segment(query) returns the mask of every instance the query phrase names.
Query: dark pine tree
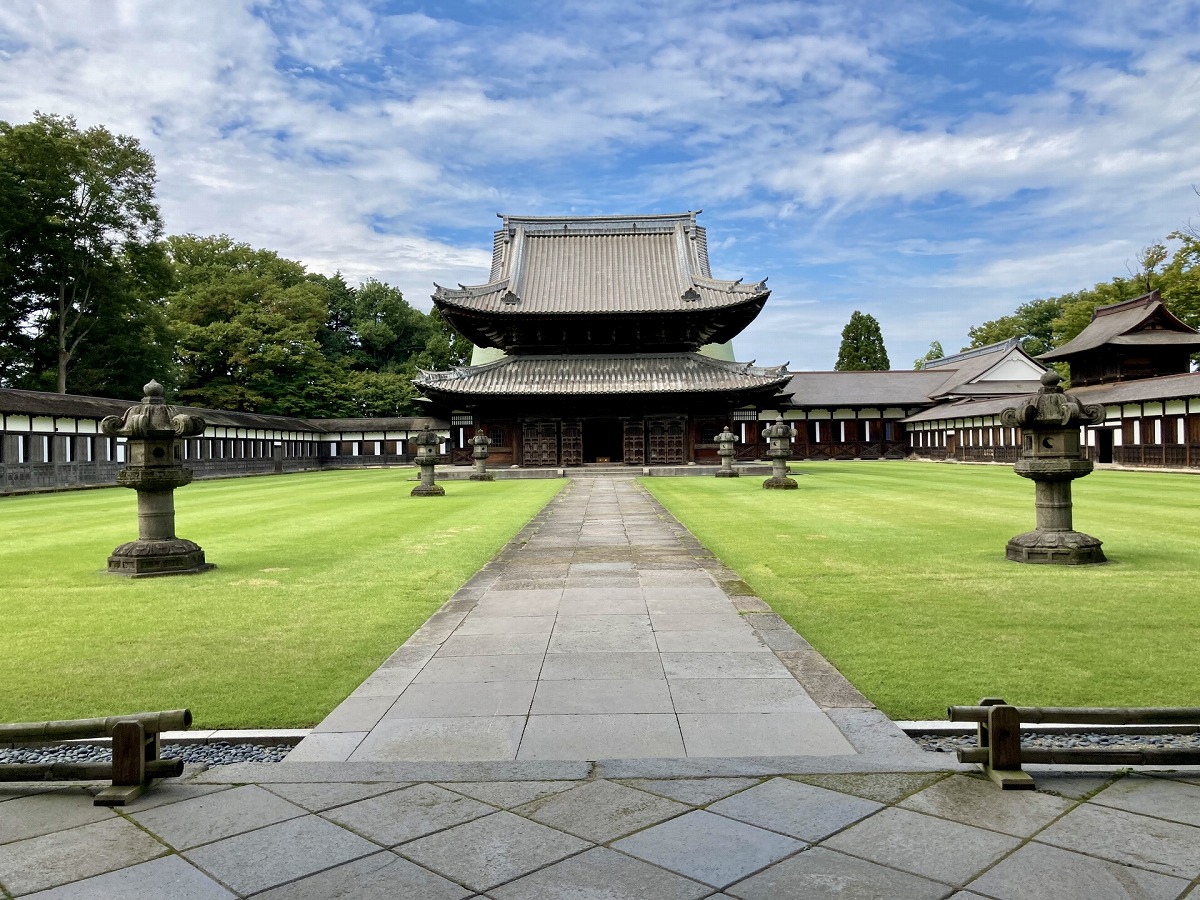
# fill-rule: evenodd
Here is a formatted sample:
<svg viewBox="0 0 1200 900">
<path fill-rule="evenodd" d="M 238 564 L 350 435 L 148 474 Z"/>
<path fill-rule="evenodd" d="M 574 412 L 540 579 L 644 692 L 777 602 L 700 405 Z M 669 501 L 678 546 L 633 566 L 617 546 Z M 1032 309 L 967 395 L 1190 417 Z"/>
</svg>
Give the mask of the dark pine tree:
<svg viewBox="0 0 1200 900">
<path fill-rule="evenodd" d="M 878 321 L 871 315 L 856 310 L 843 330 L 841 343 L 835 369 L 839 371 L 882 371 L 891 368 Z"/>
</svg>

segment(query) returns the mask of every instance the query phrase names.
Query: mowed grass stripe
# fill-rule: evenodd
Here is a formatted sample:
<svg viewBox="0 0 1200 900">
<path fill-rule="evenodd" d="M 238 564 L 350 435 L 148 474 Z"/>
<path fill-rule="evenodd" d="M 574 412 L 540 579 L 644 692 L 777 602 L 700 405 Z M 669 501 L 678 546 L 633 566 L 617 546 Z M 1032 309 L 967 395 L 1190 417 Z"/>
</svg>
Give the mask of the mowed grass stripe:
<svg viewBox="0 0 1200 900">
<path fill-rule="evenodd" d="M 196 713 L 195 727 L 300 727 L 315 724 L 369 674 L 564 486 L 558 479 L 449 483 L 444 498 L 412 498 L 411 468 L 330 472 L 199 482 L 176 491 L 177 533 L 200 544 L 217 569 L 199 576 L 130 580 L 102 574 L 108 554 L 120 543 L 136 538 L 135 492 L 116 489 L 0 498 L 0 722 L 57 719 L 186 706 Z"/>
<path fill-rule="evenodd" d="M 1049 567 L 1010 563 L 1003 557 L 1007 539 L 1034 526 L 1033 485 L 1007 468 L 900 462 L 794 464 L 800 489 L 786 492 L 763 491 L 760 479 L 651 479 L 644 482 L 653 494 L 886 713 L 902 719 L 944 718 L 944 707 L 994 695 L 1026 705 L 1195 705 L 1200 697 L 1196 647 L 1200 634 L 1200 519 L 1200 479 L 1187 474 L 1101 471 L 1074 483 L 1076 528 L 1102 539 L 1111 564 L 1097 567 Z"/>
</svg>

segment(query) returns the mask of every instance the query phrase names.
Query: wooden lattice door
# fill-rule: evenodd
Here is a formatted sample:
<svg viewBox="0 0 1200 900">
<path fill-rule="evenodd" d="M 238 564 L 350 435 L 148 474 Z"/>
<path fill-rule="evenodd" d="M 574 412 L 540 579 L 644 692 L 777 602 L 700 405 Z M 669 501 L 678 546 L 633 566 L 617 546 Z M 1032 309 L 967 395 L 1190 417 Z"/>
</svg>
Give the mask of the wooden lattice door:
<svg viewBox="0 0 1200 900">
<path fill-rule="evenodd" d="M 623 462 L 628 465 L 643 465 L 645 460 L 645 426 L 643 420 L 626 420 L 623 425 Z"/>
<path fill-rule="evenodd" d="M 679 419 L 663 419 L 661 420 L 651 420 L 649 426 L 649 461 L 653 464 L 682 464 L 684 460 L 684 442 L 685 430 L 683 421 Z"/>
<path fill-rule="evenodd" d="M 577 421 L 566 421 L 562 422 L 561 462 L 562 466 L 581 466 L 583 462 L 583 449 L 582 422 Z"/>
<path fill-rule="evenodd" d="M 522 455 L 523 465 L 527 467 L 542 466 L 558 466 L 558 430 L 556 422 L 524 422 L 522 432 Z"/>
</svg>

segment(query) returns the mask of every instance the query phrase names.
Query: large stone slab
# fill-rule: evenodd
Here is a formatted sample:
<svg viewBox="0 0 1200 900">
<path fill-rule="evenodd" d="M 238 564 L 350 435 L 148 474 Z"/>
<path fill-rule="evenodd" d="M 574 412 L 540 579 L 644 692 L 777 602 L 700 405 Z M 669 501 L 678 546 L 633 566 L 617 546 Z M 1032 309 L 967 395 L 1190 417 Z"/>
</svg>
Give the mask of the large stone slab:
<svg viewBox="0 0 1200 900">
<path fill-rule="evenodd" d="M 424 900 L 460 900 L 473 892 L 390 852 L 382 852 L 319 873 L 255 896 L 259 900 L 391 900 L 408 897 Z"/>
<path fill-rule="evenodd" d="M 1140 867 L 1187 879 L 1193 879 L 1200 875 L 1200 828 L 1140 815 L 1122 810 L 1088 804 L 1078 807 L 1037 835 L 1038 841 L 1117 862 Z"/>
<path fill-rule="evenodd" d="M 793 900 L 797 898 L 816 900 L 839 898 L 843 900 L 936 900 L 945 896 L 946 885 L 818 847 L 811 849 L 778 863 L 730 888 L 731 895 L 748 900 Z"/>
<path fill-rule="evenodd" d="M 420 784 L 414 786 L 363 800 L 327 811 L 324 817 L 356 832 L 385 847 L 395 846 L 433 832 L 469 821 L 494 812 L 494 808 L 478 801 L 430 784 Z"/>
<path fill-rule="evenodd" d="M 377 852 L 379 847 L 318 817 L 309 815 L 232 837 L 187 851 L 183 855 L 191 862 L 240 893 L 247 894 L 263 890 Z"/>
<path fill-rule="evenodd" d="M 666 678 L 654 679 L 614 679 L 541 681 L 538 685 L 531 712 L 535 716 L 548 714 L 605 713 L 673 713 L 672 697 Z"/>
<path fill-rule="evenodd" d="M 605 843 L 666 819 L 690 811 L 688 806 L 613 782 L 598 780 L 575 787 L 568 791 L 532 801 L 516 809 L 517 813 L 559 830 L 596 843 Z"/>
<path fill-rule="evenodd" d="M 0 845 L 0 882 L 16 895 L 43 890 L 145 862 L 168 853 L 167 847 L 129 821 L 113 817 L 96 822 Z"/>
<path fill-rule="evenodd" d="M 927 878 L 952 884 L 964 884 L 1021 844 L 1018 838 L 891 807 L 826 840 L 824 846 Z"/>
<path fill-rule="evenodd" d="M 649 828 L 613 844 L 616 849 L 714 887 L 725 887 L 753 872 L 802 849 L 805 845 L 798 841 L 704 811 L 694 811 L 683 816 Z"/>
<path fill-rule="evenodd" d="M 882 809 L 882 805 L 873 801 L 838 793 L 784 778 L 775 778 L 708 806 L 709 811 L 788 835 L 809 842 L 816 842 L 845 827 Z"/>
<path fill-rule="evenodd" d="M 846 755 L 854 754 L 855 750 L 836 727 L 820 712 L 808 713 L 749 713 L 677 714 L 688 757 L 815 756 Z"/>
<path fill-rule="evenodd" d="M 994 783 L 981 776 L 954 775 L 911 796 L 900 804 L 904 808 L 1021 837 L 1029 837 L 1074 806 L 1074 802 L 1060 797 L 1024 791 L 998 791 Z"/>
<path fill-rule="evenodd" d="M 105 900 L 112 897 L 121 900 L 234 900 L 235 895 L 179 856 L 171 855 L 64 885 L 33 895 L 39 900 Z"/>
<path fill-rule="evenodd" d="M 268 825 L 305 815 L 305 810 L 255 785 L 246 785 L 232 789 L 185 800 L 169 805 L 131 814 L 130 818 L 178 850 L 184 850 Z"/>
<path fill-rule="evenodd" d="M 1187 884 L 1184 880 L 1085 855 L 1031 842 L 969 884 L 970 889 L 1001 900 L 1037 900 L 1047 897 L 1064 900 L 1169 900 L 1179 896 Z"/>
<path fill-rule="evenodd" d="M 488 892 L 496 900 L 561 900 L 568 897 L 574 900 L 693 900 L 710 896 L 711 888 L 623 854 L 604 848 L 596 848 L 567 859 Z"/>
<path fill-rule="evenodd" d="M 478 892 L 527 874 L 589 847 L 589 843 L 507 812 L 498 813 L 423 838 L 401 847 L 401 854 L 424 866 Z"/>
<path fill-rule="evenodd" d="M 385 719 L 365 737 L 351 756 L 351 761 L 449 761 L 510 760 L 515 759 L 525 725 L 525 716 L 512 716 Z"/>
<path fill-rule="evenodd" d="M 517 758 L 523 760 L 565 760 L 619 758 L 680 757 L 684 755 L 684 749 L 675 715 L 666 714 L 583 714 L 579 715 L 543 715 L 530 717 Z"/>
<path fill-rule="evenodd" d="M 475 716 L 519 716 L 529 713 L 537 681 L 522 681 L 460 682 L 411 684 L 387 711 L 385 719 Z"/>
</svg>

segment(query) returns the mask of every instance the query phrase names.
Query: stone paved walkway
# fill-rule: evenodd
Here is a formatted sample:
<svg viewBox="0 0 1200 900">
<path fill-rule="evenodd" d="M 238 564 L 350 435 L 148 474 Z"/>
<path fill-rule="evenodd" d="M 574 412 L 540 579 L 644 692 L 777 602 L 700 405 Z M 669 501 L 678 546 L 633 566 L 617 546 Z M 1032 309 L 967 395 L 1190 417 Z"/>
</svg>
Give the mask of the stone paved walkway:
<svg viewBox="0 0 1200 900">
<path fill-rule="evenodd" d="M 632 481 L 598 479 L 575 482 L 283 763 L 217 767 L 158 784 L 127 808 L 115 811 L 90 804 L 99 786 L 0 783 L 0 896 L 57 900 L 213 900 L 233 897 L 458 900 L 676 900 L 680 898 L 955 898 L 1098 900 L 1200 897 L 1200 775 L 1173 773 L 1118 775 L 1035 771 L 1040 792 L 1002 792 L 970 769 L 918 750 Z"/>
<path fill-rule="evenodd" d="M 941 772 L 702 777 L 600 777 L 585 763 L 542 763 L 544 778 L 493 780 L 462 771 L 447 780 L 409 780 L 403 764 L 258 764 L 253 784 L 244 783 L 250 767 L 223 767 L 157 786 L 121 812 L 92 806 L 93 787 L 0 784 L 0 896 L 57 900 L 210 900 L 250 896 L 292 900 L 360 900 L 490 898 L 494 900 L 617 900 L 864 898 L 1119 900 L 1195 896 L 1200 878 L 1200 777 L 1039 775 L 1042 792 L 1001 792 L 982 777 Z"/>
<path fill-rule="evenodd" d="M 610 758 L 654 758 L 841 755 L 857 751 L 794 675 L 817 654 L 714 558 L 634 480 L 602 477 L 577 479 L 495 559 L 292 752 L 291 760 L 592 760 Z M 870 708 L 844 681 L 840 691 L 856 709 Z"/>
</svg>

